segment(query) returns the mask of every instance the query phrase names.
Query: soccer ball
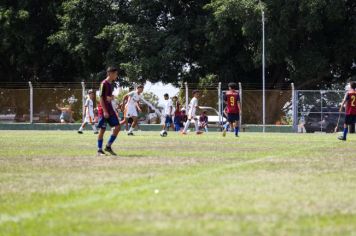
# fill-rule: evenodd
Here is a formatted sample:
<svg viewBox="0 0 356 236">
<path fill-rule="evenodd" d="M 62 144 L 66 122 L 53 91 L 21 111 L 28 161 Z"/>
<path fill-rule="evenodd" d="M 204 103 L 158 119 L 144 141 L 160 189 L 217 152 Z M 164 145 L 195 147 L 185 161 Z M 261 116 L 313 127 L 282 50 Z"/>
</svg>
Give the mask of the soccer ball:
<svg viewBox="0 0 356 236">
<path fill-rule="evenodd" d="M 160 133 L 160 136 L 165 137 L 168 135 L 167 131 L 166 130 L 162 130 Z"/>
</svg>

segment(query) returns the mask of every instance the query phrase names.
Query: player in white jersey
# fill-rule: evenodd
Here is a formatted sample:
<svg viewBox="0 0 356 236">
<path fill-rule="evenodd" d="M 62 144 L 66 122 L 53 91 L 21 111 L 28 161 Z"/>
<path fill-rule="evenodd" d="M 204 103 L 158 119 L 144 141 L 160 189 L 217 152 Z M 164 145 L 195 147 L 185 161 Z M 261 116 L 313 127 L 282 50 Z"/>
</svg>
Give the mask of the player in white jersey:
<svg viewBox="0 0 356 236">
<path fill-rule="evenodd" d="M 171 99 L 169 99 L 169 95 L 167 93 L 165 94 L 164 95 L 165 104 L 164 113 L 164 117 L 163 130 L 168 131 L 168 130 L 171 126 L 173 130 L 173 122 L 172 117 L 174 114 L 173 104 Z"/>
<path fill-rule="evenodd" d="M 95 94 L 93 90 L 89 90 L 88 93 L 88 97 L 85 103 L 84 111 L 85 117 L 83 122 L 81 126 L 78 131 L 79 135 L 83 133 L 83 130 L 87 123 L 88 123 L 91 125 L 95 135 L 96 134 L 99 133 L 98 132 L 94 124 L 94 102 Z"/>
<path fill-rule="evenodd" d="M 129 92 L 126 96 L 128 96 L 128 100 L 126 105 L 125 108 L 125 119 L 133 118 L 132 119 L 133 121 L 131 126 L 127 134 L 129 135 L 133 135 L 133 129 L 136 127 L 137 123 L 138 111 L 141 112 L 141 110 L 139 106 L 138 107 L 138 103 L 142 98 L 142 94 L 144 87 L 143 85 L 139 85 L 136 90 L 136 91 Z"/>
<path fill-rule="evenodd" d="M 202 133 L 199 129 L 198 123 L 198 119 L 196 117 L 196 109 L 199 108 L 198 105 L 198 99 L 200 95 L 200 93 L 198 90 L 194 90 L 193 93 L 193 97 L 191 100 L 190 104 L 189 104 L 188 119 L 182 132 L 182 134 L 186 134 L 192 119 L 194 119 L 195 128 L 196 134 L 200 134 Z"/>
</svg>

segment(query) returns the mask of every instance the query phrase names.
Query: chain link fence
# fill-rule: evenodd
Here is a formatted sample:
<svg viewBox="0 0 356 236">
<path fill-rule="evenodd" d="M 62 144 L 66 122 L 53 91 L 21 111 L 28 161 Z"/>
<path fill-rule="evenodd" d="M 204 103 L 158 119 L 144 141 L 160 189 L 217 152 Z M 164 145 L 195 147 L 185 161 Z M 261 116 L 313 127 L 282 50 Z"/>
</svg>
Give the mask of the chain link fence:
<svg viewBox="0 0 356 236">
<path fill-rule="evenodd" d="M 340 103 L 345 95 L 345 91 L 335 90 L 306 90 L 302 91 L 296 91 L 297 117 L 298 123 L 297 125 L 302 128 L 307 132 L 334 132 L 334 130 L 337 125 L 341 128 L 344 120 L 344 112 L 339 112 Z"/>
<path fill-rule="evenodd" d="M 64 85 L 53 84 L 45 85 L 23 86 L 19 88 L 0 87 L 0 123 L 10 122 L 55 123 L 60 123 L 61 108 L 70 110 L 71 117 L 68 122 L 82 123 L 83 115 L 83 108 L 88 89 L 94 89 L 97 93 L 97 97 L 94 106 L 98 103 L 98 93 L 99 84 L 72 83 Z M 291 89 L 277 90 L 266 90 L 266 125 L 293 125 L 295 131 L 314 132 L 318 131 L 325 132 L 333 132 L 339 120 L 339 128 L 343 120 L 343 114 L 338 113 L 339 105 L 346 91 L 324 90 L 294 90 L 292 85 Z M 205 86 L 199 86 L 195 84 L 184 84 L 179 88 L 170 85 L 146 86 L 144 92 L 144 98 L 153 106 L 155 110 L 143 103 L 141 104 L 143 111 L 140 115 L 140 122 L 147 124 L 157 124 L 161 122 L 161 115 L 156 112 L 164 113 L 164 105 L 163 94 L 168 93 L 170 97 L 177 96 L 182 107 L 187 107 L 192 97 L 192 91 L 198 89 L 202 92 L 198 104 L 203 108 L 197 111 L 197 116 L 203 111 L 207 111 L 210 122 L 219 126 L 226 121 L 223 112 L 225 107 L 222 97 L 228 86 L 220 84 Z M 243 124 L 263 125 L 262 91 L 245 89 L 239 83 L 242 111 L 241 119 Z M 113 91 L 119 105 L 123 96 L 128 92 L 128 88 L 119 88 Z"/>
</svg>

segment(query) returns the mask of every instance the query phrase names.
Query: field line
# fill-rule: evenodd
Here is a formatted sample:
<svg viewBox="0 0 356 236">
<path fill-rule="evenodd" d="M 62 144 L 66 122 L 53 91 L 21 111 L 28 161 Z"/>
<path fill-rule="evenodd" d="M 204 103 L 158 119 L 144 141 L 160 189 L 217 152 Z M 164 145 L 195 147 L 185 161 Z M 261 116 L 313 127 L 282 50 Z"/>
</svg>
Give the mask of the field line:
<svg viewBox="0 0 356 236">
<path fill-rule="evenodd" d="M 172 182 L 181 182 L 184 180 L 194 177 L 199 177 L 203 175 L 208 175 L 228 169 L 233 168 L 239 167 L 244 165 L 253 164 L 265 161 L 271 161 L 275 156 L 268 157 L 263 157 L 231 164 L 231 163 L 211 169 L 181 176 L 172 179 L 164 180 L 142 185 L 125 190 L 114 190 L 107 194 L 103 195 L 92 195 L 69 202 L 68 203 L 58 204 L 52 207 L 39 209 L 39 210 L 27 212 L 23 212 L 16 215 L 12 215 L 0 213 L 0 225 L 11 222 L 18 223 L 22 221 L 39 217 L 54 211 L 58 209 L 66 209 L 79 206 L 84 206 L 88 204 L 105 200 L 110 200 L 118 196 L 123 195 L 131 194 L 135 192 L 153 189 L 158 185 L 172 184 Z"/>
</svg>

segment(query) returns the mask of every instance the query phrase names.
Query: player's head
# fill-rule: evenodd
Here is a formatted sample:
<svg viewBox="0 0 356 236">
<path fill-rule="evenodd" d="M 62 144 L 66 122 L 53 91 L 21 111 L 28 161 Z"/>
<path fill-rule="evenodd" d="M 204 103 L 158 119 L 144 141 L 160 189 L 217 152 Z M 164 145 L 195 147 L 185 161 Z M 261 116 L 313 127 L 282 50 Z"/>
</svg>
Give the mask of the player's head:
<svg viewBox="0 0 356 236">
<path fill-rule="evenodd" d="M 206 116 L 206 111 L 202 111 L 202 115 L 205 116 Z"/>
<path fill-rule="evenodd" d="M 177 96 L 173 96 L 172 99 L 173 101 L 177 101 L 178 100 Z"/>
<path fill-rule="evenodd" d="M 184 116 L 186 112 L 186 111 L 183 107 L 181 111 Z"/>
<path fill-rule="evenodd" d="M 234 90 L 237 89 L 237 84 L 233 82 L 230 82 L 228 85 L 228 86 L 230 90 Z"/>
<path fill-rule="evenodd" d="M 134 87 L 132 86 L 129 87 L 129 92 L 133 91 L 134 89 Z"/>
<path fill-rule="evenodd" d="M 143 92 L 144 86 L 141 84 L 137 86 L 137 91 L 139 94 Z"/>
<path fill-rule="evenodd" d="M 356 88 L 356 82 L 354 81 L 350 82 L 350 84 L 351 88 L 355 90 Z"/>
<path fill-rule="evenodd" d="M 198 98 L 200 94 L 200 91 L 198 90 L 193 90 L 193 92 L 192 93 L 194 97 Z"/>
<path fill-rule="evenodd" d="M 108 67 L 106 71 L 107 72 L 107 76 L 111 79 L 109 80 L 115 81 L 118 77 L 118 69 L 115 67 L 111 66 L 109 67 Z"/>
<path fill-rule="evenodd" d="M 169 97 L 168 93 L 165 93 L 164 95 L 164 99 L 167 100 L 169 99 Z"/>
<path fill-rule="evenodd" d="M 91 99 L 93 99 L 95 94 L 93 90 L 91 88 L 89 91 L 88 89 L 88 94 Z"/>
</svg>

